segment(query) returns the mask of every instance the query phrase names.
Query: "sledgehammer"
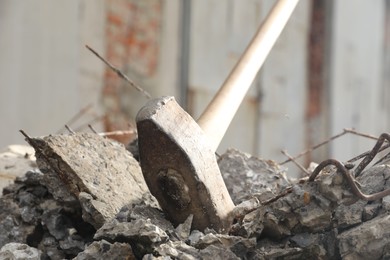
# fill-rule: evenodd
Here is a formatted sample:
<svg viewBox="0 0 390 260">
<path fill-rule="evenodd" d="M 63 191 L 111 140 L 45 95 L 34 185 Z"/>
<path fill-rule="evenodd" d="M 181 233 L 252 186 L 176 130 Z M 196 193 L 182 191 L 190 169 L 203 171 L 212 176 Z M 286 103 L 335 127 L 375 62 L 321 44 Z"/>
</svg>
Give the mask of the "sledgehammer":
<svg viewBox="0 0 390 260">
<path fill-rule="evenodd" d="M 176 225 L 184 222 L 191 213 L 193 217 L 192 229 L 202 230 L 208 227 L 224 233 L 231 224 L 234 206 L 226 187 L 218 167 L 215 156 L 215 151 L 224 135 L 241 102 L 272 47 L 283 29 L 296 5 L 299 0 L 279 0 L 275 5 L 263 23 L 240 59 L 218 92 L 199 119 L 198 124 L 178 105 L 173 97 L 165 97 L 149 101 L 139 112 L 136 119 L 137 123 L 140 158 L 141 166 L 145 180 L 151 192 L 155 196 L 166 215 Z"/>
</svg>

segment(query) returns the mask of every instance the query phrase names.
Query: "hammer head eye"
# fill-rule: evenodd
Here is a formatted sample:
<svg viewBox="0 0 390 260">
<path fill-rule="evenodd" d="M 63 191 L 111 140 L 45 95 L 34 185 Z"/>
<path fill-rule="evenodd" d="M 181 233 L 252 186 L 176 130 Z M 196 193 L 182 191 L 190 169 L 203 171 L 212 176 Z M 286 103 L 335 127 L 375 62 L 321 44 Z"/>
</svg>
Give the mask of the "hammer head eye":
<svg viewBox="0 0 390 260">
<path fill-rule="evenodd" d="M 160 188 L 163 192 L 165 199 L 174 205 L 179 210 L 183 210 L 187 208 L 191 201 L 189 193 L 189 189 L 180 173 L 173 169 L 163 169 L 158 172 L 157 180 Z"/>
</svg>

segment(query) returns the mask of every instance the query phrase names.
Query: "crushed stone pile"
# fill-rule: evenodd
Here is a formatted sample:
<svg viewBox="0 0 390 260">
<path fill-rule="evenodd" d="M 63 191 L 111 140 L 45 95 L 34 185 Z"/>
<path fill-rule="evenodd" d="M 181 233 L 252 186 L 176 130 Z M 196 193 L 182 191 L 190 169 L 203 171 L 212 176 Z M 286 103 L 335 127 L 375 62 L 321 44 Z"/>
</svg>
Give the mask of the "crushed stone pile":
<svg viewBox="0 0 390 260">
<path fill-rule="evenodd" d="M 390 196 L 371 202 L 359 200 L 351 192 L 347 182 L 341 174 L 331 167 L 313 182 L 288 180 L 285 169 L 273 161 L 260 159 L 233 149 L 220 156 L 218 163 L 230 194 L 238 210 L 243 209 L 243 214 L 236 219 L 228 233 L 220 234 L 211 229 L 201 230 L 191 230 L 192 218 L 191 214 L 184 223 L 174 226 L 167 220 L 155 200 L 148 192 L 142 179 L 137 179 L 140 174 L 139 164 L 124 147 L 112 141 L 90 134 L 79 134 L 71 136 L 53 136 L 34 139 L 40 147 L 36 152 L 38 168 L 32 168 L 4 189 L 0 201 L 0 259 L 390 259 Z M 363 192 L 369 194 L 389 188 L 390 165 L 379 165 L 366 170 L 357 179 Z M 115 175 L 121 176 L 119 183 L 115 183 Z M 124 189 L 127 197 L 123 198 L 120 189 Z"/>
</svg>

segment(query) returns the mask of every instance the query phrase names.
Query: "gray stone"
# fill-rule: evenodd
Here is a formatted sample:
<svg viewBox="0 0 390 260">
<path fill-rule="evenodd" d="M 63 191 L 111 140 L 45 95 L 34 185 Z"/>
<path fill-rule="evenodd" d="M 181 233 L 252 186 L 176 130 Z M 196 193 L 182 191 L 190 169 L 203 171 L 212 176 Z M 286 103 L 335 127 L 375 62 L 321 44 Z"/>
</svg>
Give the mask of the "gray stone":
<svg viewBox="0 0 390 260">
<path fill-rule="evenodd" d="M 116 142 L 105 139 L 95 134 L 82 133 L 82 134 L 63 135 L 47 136 L 43 138 L 34 138 L 27 140 L 34 148 L 36 152 L 37 162 L 41 171 L 47 174 L 55 172 L 57 176 L 50 176 L 50 183 L 56 183 L 56 185 L 49 190 L 55 194 L 57 188 L 61 186 L 56 178 L 60 180 L 62 184 L 77 199 L 82 192 L 90 194 L 92 198 L 82 195 L 82 204 L 87 221 L 96 226 L 103 224 L 101 218 L 106 221 L 114 217 L 124 205 L 141 203 L 145 198 L 145 194 L 149 193 L 138 163 L 124 147 L 124 146 Z M 70 200 L 68 194 L 57 195 L 56 198 L 66 200 Z M 100 215 L 90 211 L 93 206 Z M 91 221 L 96 216 L 96 221 Z"/>
<path fill-rule="evenodd" d="M 138 257 L 142 256 L 145 254 L 152 253 L 155 248 L 161 244 L 168 242 L 169 238 L 165 231 L 162 230 L 151 222 L 149 219 L 140 219 L 129 222 L 120 222 L 114 218 L 112 221 L 106 223 L 98 230 L 94 236 L 94 240 L 100 240 L 104 239 L 110 242 L 124 242 L 129 243 L 135 246 L 134 250 L 134 254 Z"/>
<path fill-rule="evenodd" d="M 188 238 L 188 241 L 191 246 L 193 246 L 197 244 L 201 238 L 202 237 L 204 236 L 204 233 L 200 231 L 196 230 L 192 230 Z"/>
<path fill-rule="evenodd" d="M 73 260 L 86 260 L 105 259 L 109 260 L 110 259 L 121 259 L 134 260 L 137 258 L 133 254 L 132 248 L 129 244 L 125 243 L 120 243 L 116 242 L 114 243 L 110 243 L 104 240 L 99 241 L 95 241 L 86 247 L 84 251 L 79 253 Z"/>
<path fill-rule="evenodd" d="M 307 229 L 311 230 L 315 232 L 318 232 L 330 227 L 331 220 L 332 216 L 332 212 L 328 209 L 323 209 L 317 206 L 314 203 L 307 206 L 308 207 L 303 207 L 295 211 L 295 212 L 299 214 L 299 221 L 302 226 L 303 227 Z"/>
<path fill-rule="evenodd" d="M 0 199 L 0 247 L 11 242 L 27 244 L 41 250 L 41 259 L 100 259 L 121 259 L 127 257 L 131 259 L 327 259 L 390 259 L 390 219 L 388 215 L 390 201 L 389 196 L 377 201 L 369 203 L 355 198 L 343 176 L 330 168 L 318 176 L 314 182 L 303 182 L 292 184 L 276 177 L 278 167 L 267 162 L 236 151 L 229 151 L 227 155 L 221 155 L 228 176 L 227 185 L 238 192 L 235 202 L 243 202 L 234 209 L 235 222 L 228 235 L 222 235 L 211 229 L 206 229 L 203 233 L 197 230 L 190 231 L 191 218 L 174 228 L 156 204 L 151 204 L 149 199 L 142 197 L 142 201 L 124 204 L 114 218 L 110 216 L 112 209 L 107 203 L 99 199 L 89 190 L 81 188 L 77 196 L 71 193 L 69 199 L 64 195 L 52 196 L 51 192 L 54 188 L 68 190 L 56 173 L 50 174 L 51 168 L 43 168 L 45 173 L 35 170 L 29 171 L 23 176 L 18 177 L 13 184 L 5 188 L 3 195 Z M 390 166 L 376 166 L 366 170 L 358 178 L 359 186 L 367 194 L 380 191 L 390 186 Z M 276 197 L 288 187 L 292 187 L 291 191 L 265 205 L 260 203 Z M 1 252 L 0 257 L 13 257 L 11 252 Z M 96 228 L 101 227 L 97 232 L 87 223 L 93 223 Z M 264 169 L 269 174 L 256 174 Z M 47 176 L 57 176 L 57 179 L 48 179 Z M 239 185 L 244 185 L 241 191 Z M 238 174 L 236 179 L 233 173 Z"/>
<path fill-rule="evenodd" d="M 24 243 L 37 248 L 42 251 L 43 258 L 48 257 L 52 259 L 63 259 L 67 256 L 74 256 L 84 249 L 85 244 L 91 241 L 94 230 L 89 224 L 84 222 L 81 217 L 81 209 L 78 202 L 71 203 L 62 201 L 56 201 L 45 186 L 42 185 L 44 176 L 41 172 L 33 170 L 28 172 L 23 176 L 17 178 L 13 189 L 7 189 L 7 194 L 0 198 L 0 246 L 10 242 L 15 242 Z M 83 236 L 79 235 L 79 231 Z"/>
<path fill-rule="evenodd" d="M 39 163 L 39 167 L 40 169 L 44 174 L 44 176 L 41 182 L 48 190 L 53 196 L 55 200 L 66 203 L 73 204 L 78 203 L 78 200 L 76 196 L 69 191 L 61 180 L 58 176 L 56 172 L 47 165 L 43 164 L 44 163 Z"/>
<path fill-rule="evenodd" d="M 21 243 L 25 243 L 28 237 L 32 234 L 33 234 L 35 227 L 32 225 L 26 225 L 19 220 L 19 216 L 17 215 L 10 215 L 6 216 L 2 215 L 0 219 L 0 246 L 3 246 L 8 243 L 15 242 Z"/>
<path fill-rule="evenodd" d="M 155 256 L 152 254 L 147 254 L 143 256 L 142 260 L 171 260 L 172 258 L 168 256 Z"/>
<path fill-rule="evenodd" d="M 48 230 L 50 234 L 58 240 L 62 240 L 63 239 L 69 235 L 68 230 L 73 227 L 73 226 L 70 219 L 64 215 L 59 212 L 63 209 L 59 208 L 54 209 L 46 211 L 42 216 L 42 224 L 45 225 Z"/>
<path fill-rule="evenodd" d="M 176 227 L 175 232 L 177 235 L 179 239 L 184 241 L 188 239 L 189 235 L 190 237 L 192 223 L 193 219 L 193 215 L 191 213 L 184 223 L 180 224 Z"/>
<path fill-rule="evenodd" d="M 38 247 L 44 254 L 45 255 L 51 259 L 66 259 L 65 254 L 61 248 L 58 241 L 52 236 L 50 234 L 46 233 L 45 233 L 41 241 L 38 246 Z"/>
<path fill-rule="evenodd" d="M 111 219 L 113 213 L 111 207 L 109 207 L 106 203 L 93 199 L 92 195 L 88 193 L 84 192 L 80 192 L 78 196 L 78 199 L 80 203 L 82 210 L 82 216 L 83 220 L 89 223 L 95 227 L 97 229 L 103 225 L 108 219 Z"/>
<path fill-rule="evenodd" d="M 346 183 L 343 176 L 339 173 L 334 170 L 336 169 L 332 167 L 328 167 L 328 172 L 324 172 L 324 170 L 323 169 L 322 175 L 323 177 L 319 183 L 319 190 L 324 197 L 333 202 L 340 203 L 341 199 L 344 197 L 345 193 L 348 189 L 345 189 Z M 349 194 L 350 198 L 353 194 Z"/>
<path fill-rule="evenodd" d="M 81 237 L 73 236 L 67 236 L 66 238 L 59 241 L 59 243 L 60 247 L 65 254 L 70 255 L 76 255 L 80 252 L 84 250 L 86 244 Z"/>
<path fill-rule="evenodd" d="M 32 207 L 26 206 L 20 209 L 20 213 L 22 220 L 26 223 L 35 225 L 37 222 L 42 213 L 41 210 L 36 207 Z"/>
<path fill-rule="evenodd" d="M 283 224 L 279 218 L 272 213 L 271 212 L 266 214 L 264 220 L 263 224 L 264 226 L 262 234 L 267 237 L 278 240 L 291 235 L 291 230 L 284 225 Z"/>
<path fill-rule="evenodd" d="M 295 243 L 298 246 L 302 248 L 308 247 L 309 246 L 314 243 L 318 242 L 319 238 L 319 234 L 305 233 L 299 233 L 301 234 L 294 235 L 294 236 L 290 238 L 290 241 Z"/>
<path fill-rule="evenodd" d="M 233 201 L 236 205 L 257 195 L 260 201 L 264 201 L 278 194 L 290 184 L 286 176 L 286 169 L 271 160 L 265 160 L 246 154 L 234 149 L 230 149 L 222 155 L 218 161 L 219 166 L 225 182 Z"/>
<path fill-rule="evenodd" d="M 230 234 L 247 238 L 254 237 L 259 237 L 261 234 L 264 228 L 264 221 L 265 209 L 262 207 L 249 213 L 244 216 L 240 222 L 235 225 L 233 225 Z"/>
<path fill-rule="evenodd" d="M 335 240 L 335 234 L 334 230 L 329 232 L 314 233 L 301 233 L 294 236 L 289 239 L 289 240 L 293 246 L 297 246 L 302 249 L 301 254 L 301 259 L 333 259 L 337 254 L 337 244 Z"/>
<path fill-rule="evenodd" d="M 0 249 L 0 259 L 21 260 L 40 260 L 41 258 L 41 251 L 35 248 L 29 246 L 25 244 L 17 243 L 9 243 L 5 245 Z"/>
<path fill-rule="evenodd" d="M 384 197 L 382 202 L 383 204 L 383 209 L 387 211 L 390 211 L 390 196 L 385 196 L 387 197 Z"/>
<path fill-rule="evenodd" d="M 169 259 L 186 259 L 191 260 L 200 259 L 200 255 L 199 250 L 195 249 L 195 248 L 188 245 L 181 241 L 174 241 L 176 242 L 169 241 L 169 242 L 159 245 L 155 250 L 158 255 L 164 257 L 169 257 Z"/>
<path fill-rule="evenodd" d="M 365 207 L 367 203 L 366 201 L 357 201 L 357 202 L 351 205 L 340 205 L 335 211 L 334 217 L 338 224 L 338 228 L 339 228 L 343 229 L 362 222 L 363 212 Z"/>
<path fill-rule="evenodd" d="M 227 249 L 229 249 L 237 245 L 238 244 L 244 245 L 244 246 L 247 250 L 256 246 L 256 238 L 253 238 L 249 239 L 237 236 L 232 236 L 220 234 L 207 234 L 203 236 L 199 238 L 199 240 L 194 246 L 195 248 L 200 249 L 204 249 L 212 245 L 219 247 L 223 247 Z"/>
<path fill-rule="evenodd" d="M 258 208 L 260 208 L 261 204 L 259 200 L 255 197 L 248 200 L 246 200 L 235 206 L 234 210 L 233 211 L 233 216 L 237 219 L 239 219 L 243 217 L 250 212 L 257 209 Z"/>
<path fill-rule="evenodd" d="M 162 211 L 156 208 L 149 205 L 137 205 L 135 206 L 129 210 L 128 215 L 127 221 L 133 221 L 139 219 L 149 219 L 152 224 L 157 226 L 161 229 L 165 231 L 169 230 L 173 230 L 173 226 L 171 222 L 168 221 Z"/>
<path fill-rule="evenodd" d="M 363 211 L 362 216 L 362 220 L 365 221 L 371 220 L 373 218 L 377 216 L 382 206 L 382 204 L 380 203 L 375 203 L 373 204 L 369 204 L 365 205 Z M 387 197 L 383 198 L 383 208 L 387 209 L 386 208 L 385 203 L 386 198 L 389 197 L 388 195 Z"/>
<path fill-rule="evenodd" d="M 258 242 L 256 249 L 254 250 L 252 258 L 255 259 L 267 260 L 268 259 L 312 259 L 310 258 L 302 258 L 303 252 L 304 250 L 301 248 L 292 246 L 285 243 L 283 244 L 277 243 L 266 239 L 262 239 L 264 240 Z"/>
<path fill-rule="evenodd" d="M 386 182 L 388 187 L 390 186 L 387 182 L 387 181 L 390 177 L 390 165 L 378 165 L 370 168 L 364 171 L 363 171 L 361 175 L 357 177 L 357 181 L 359 182 L 361 190 L 365 193 L 370 194 L 375 193 L 381 191 L 385 188 L 386 188 Z"/>
<path fill-rule="evenodd" d="M 358 226 L 341 233 L 338 237 L 339 243 L 340 254 L 343 259 L 384 259 L 384 254 L 388 254 L 390 251 L 390 215 L 385 215 L 379 216 Z"/>
<path fill-rule="evenodd" d="M 230 250 L 228 250 L 225 248 L 221 246 L 219 246 L 211 245 L 204 249 L 200 250 L 200 258 L 203 259 L 212 259 L 219 260 L 229 259 L 233 260 L 240 259 L 237 255 Z"/>
<path fill-rule="evenodd" d="M 172 242 L 170 241 L 167 243 L 163 244 L 156 248 L 156 252 L 161 256 L 168 256 L 174 259 L 186 259 L 190 260 L 201 259 L 216 259 L 214 260 L 223 259 L 241 259 L 236 256 L 233 252 L 223 247 L 211 245 L 201 250 L 197 250 L 197 249 L 188 245 L 181 241 Z"/>
</svg>

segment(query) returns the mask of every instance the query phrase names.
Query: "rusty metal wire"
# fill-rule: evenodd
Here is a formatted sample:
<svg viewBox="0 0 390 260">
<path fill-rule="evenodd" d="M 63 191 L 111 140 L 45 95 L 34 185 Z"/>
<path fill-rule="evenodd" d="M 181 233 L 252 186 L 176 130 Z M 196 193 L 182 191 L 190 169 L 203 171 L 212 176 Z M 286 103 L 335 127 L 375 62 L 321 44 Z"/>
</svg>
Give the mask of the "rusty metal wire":
<svg viewBox="0 0 390 260">
<path fill-rule="evenodd" d="M 315 169 L 309 178 L 309 181 L 314 181 L 320 172 L 327 166 L 332 165 L 336 167 L 338 172 L 342 173 L 346 179 L 354 195 L 363 200 L 368 201 L 372 201 L 380 199 L 386 196 L 390 195 L 390 188 L 373 194 L 368 195 L 363 193 L 356 184 L 356 180 L 349 170 L 349 165 L 346 165 L 334 159 L 329 159 L 320 163 Z M 386 133 L 382 133 L 371 151 L 367 152 L 364 158 L 356 168 L 355 167 L 354 173 L 355 177 L 359 176 L 362 172 L 367 166 L 381 150 L 381 148 L 385 141 L 390 142 L 390 135 Z"/>
</svg>

